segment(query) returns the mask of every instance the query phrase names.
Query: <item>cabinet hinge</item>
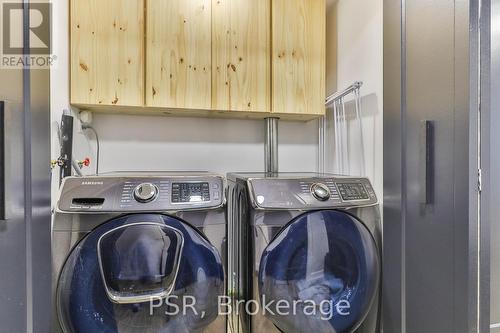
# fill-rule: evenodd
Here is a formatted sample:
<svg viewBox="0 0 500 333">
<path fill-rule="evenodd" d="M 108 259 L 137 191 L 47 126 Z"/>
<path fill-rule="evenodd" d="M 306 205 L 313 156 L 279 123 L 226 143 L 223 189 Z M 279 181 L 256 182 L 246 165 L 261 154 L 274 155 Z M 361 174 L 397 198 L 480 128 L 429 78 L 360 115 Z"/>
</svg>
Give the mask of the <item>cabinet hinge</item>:
<svg viewBox="0 0 500 333">
<path fill-rule="evenodd" d="M 482 169 L 479 169 L 478 172 L 478 190 L 480 194 L 482 191 Z"/>
</svg>

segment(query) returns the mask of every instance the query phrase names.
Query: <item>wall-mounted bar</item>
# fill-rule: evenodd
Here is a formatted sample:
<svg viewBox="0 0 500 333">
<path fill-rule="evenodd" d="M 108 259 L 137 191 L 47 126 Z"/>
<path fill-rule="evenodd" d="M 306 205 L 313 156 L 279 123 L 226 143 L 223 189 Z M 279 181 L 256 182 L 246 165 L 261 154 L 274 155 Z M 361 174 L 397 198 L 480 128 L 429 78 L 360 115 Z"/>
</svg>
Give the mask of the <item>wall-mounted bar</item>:
<svg viewBox="0 0 500 333">
<path fill-rule="evenodd" d="M 340 99 L 353 92 L 360 89 L 362 87 L 363 83 L 364 82 L 358 81 L 356 82 L 355 82 L 350 86 L 344 90 L 342 91 L 336 92 L 328 96 L 325 101 L 325 105 L 328 106 L 335 101 Z"/>
<path fill-rule="evenodd" d="M 268 174 L 274 174 L 278 173 L 279 169 L 278 160 L 278 122 L 279 118 L 265 118 L 265 150 L 264 154 L 265 160 L 265 172 Z"/>
</svg>

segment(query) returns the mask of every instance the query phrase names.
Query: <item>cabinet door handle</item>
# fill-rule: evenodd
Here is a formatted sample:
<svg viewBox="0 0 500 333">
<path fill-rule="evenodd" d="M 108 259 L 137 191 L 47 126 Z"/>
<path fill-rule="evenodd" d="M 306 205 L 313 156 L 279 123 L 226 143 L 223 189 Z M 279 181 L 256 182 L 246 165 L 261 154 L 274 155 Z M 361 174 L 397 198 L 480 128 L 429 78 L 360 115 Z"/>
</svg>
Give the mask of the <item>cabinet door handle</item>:
<svg viewBox="0 0 500 333">
<path fill-rule="evenodd" d="M 434 125 L 433 121 L 427 120 L 422 120 L 420 126 L 420 163 L 419 167 L 420 177 L 420 203 L 424 205 L 428 205 L 433 203 L 434 190 Z"/>
</svg>

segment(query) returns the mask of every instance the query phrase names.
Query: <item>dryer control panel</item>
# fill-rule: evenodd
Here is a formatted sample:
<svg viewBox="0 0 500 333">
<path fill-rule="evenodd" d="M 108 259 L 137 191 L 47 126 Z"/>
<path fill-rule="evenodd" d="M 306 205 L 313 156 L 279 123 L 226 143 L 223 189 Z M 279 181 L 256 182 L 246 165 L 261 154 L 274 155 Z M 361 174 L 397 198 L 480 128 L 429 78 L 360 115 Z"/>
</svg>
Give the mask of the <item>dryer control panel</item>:
<svg viewBox="0 0 500 333">
<path fill-rule="evenodd" d="M 197 210 L 201 209 L 220 208 L 224 203 L 223 191 L 224 187 L 223 176 L 203 175 L 175 176 L 134 176 L 127 177 L 113 176 L 71 177 L 65 179 L 62 188 L 58 209 L 64 212 L 127 212 Z"/>
<path fill-rule="evenodd" d="M 285 178 L 261 178 L 248 180 L 251 200 L 253 201 L 253 206 L 264 209 L 320 209 L 336 207 L 363 206 L 367 206 L 377 204 L 377 198 L 369 180 L 366 178 L 355 178 L 335 177 L 329 178 L 314 177 L 310 178 L 287 179 Z"/>
</svg>

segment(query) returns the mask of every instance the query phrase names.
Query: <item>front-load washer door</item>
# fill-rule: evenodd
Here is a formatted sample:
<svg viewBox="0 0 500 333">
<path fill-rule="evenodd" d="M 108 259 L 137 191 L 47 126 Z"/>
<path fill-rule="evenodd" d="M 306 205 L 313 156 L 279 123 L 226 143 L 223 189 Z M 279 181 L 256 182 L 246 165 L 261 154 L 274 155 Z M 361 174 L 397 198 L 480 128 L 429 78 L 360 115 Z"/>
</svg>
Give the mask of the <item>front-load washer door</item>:
<svg viewBox="0 0 500 333">
<path fill-rule="evenodd" d="M 259 274 L 259 288 L 261 307 L 264 314 L 277 328 L 286 333 L 300 332 L 345 333 L 352 332 L 362 323 L 373 303 L 379 286 L 380 276 L 380 256 L 374 239 L 367 228 L 359 221 L 350 215 L 337 211 L 314 211 L 300 216 L 287 225 L 265 249 L 261 258 Z"/>
<path fill-rule="evenodd" d="M 118 333 L 161 332 L 192 332 L 201 331 L 218 317 L 218 297 L 224 294 L 224 275 L 222 263 L 219 253 L 198 231 L 179 219 L 159 214 L 141 214 L 124 216 L 110 221 L 100 226 L 86 236 L 70 253 L 60 275 L 57 292 L 57 306 L 60 323 L 64 333 L 114 332 Z"/>
</svg>

